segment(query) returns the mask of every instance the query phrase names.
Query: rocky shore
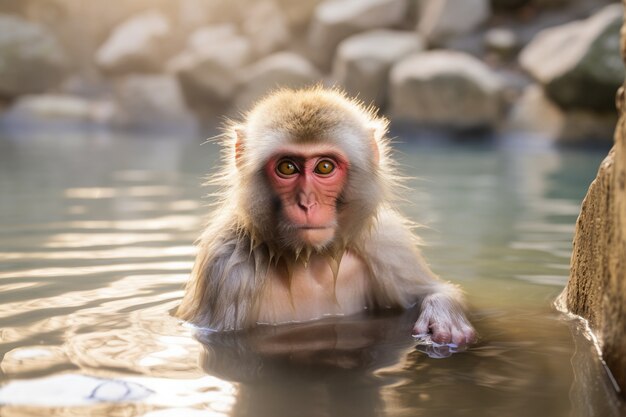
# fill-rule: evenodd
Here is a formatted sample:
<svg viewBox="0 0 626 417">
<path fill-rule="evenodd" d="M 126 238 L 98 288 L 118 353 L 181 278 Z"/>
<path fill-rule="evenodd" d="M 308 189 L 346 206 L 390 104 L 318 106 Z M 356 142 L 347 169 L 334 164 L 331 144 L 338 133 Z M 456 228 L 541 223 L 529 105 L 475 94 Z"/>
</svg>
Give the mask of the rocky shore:
<svg viewBox="0 0 626 417">
<path fill-rule="evenodd" d="M 71 125 L 107 129 L 150 128 L 197 129 L 214 123 L 220 115 L 235 116 L 268 91 L 279 86 L 299 87 L 319 83 L 339 86 L 367 103 L 373 103 L 394 121 L 452 132 L 491 132 L 536 136 L 560 143 L 611 143 L 616 120 L 615 92 L 624 79 L 619 39 L 623 13 L 622 4 L 603 0 L 231 0 L 184 0 L 177 2 L 162 0 L 139 0 L 115 5 L 99 0 L 26 0 L 0 5 L 0 130 Z"/>
</svg>

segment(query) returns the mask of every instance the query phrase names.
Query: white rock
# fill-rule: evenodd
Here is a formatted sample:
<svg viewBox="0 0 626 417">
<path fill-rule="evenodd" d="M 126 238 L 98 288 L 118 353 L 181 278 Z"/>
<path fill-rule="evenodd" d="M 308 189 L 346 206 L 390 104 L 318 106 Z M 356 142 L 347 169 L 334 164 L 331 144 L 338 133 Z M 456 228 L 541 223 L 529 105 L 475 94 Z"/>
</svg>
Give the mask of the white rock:
<svg viewBox="0 0 626 417">
<path fill-rule="evenodd" d="M 59 83 L 67 74 L 67 68 L 66 64 L 67 56 L 53 35 L 42 27 L 14 16 L 0 14 L 0 96 L 13 97 L 23 94 L 43 92 Z"/>
<path fill-rule="evenodd" d="M 161 70 L 171 51 L 169 44 L 172 34 L 171 26 L 166 16 L 156 11 L 148 11 L 131 18 L 119 25 L 99 49 L 96 54 L 95 60 L 97 65 L 105 72 L 111 74 L 121 74 L 141 72 L 155 72 Z"/>
<path fill-rule="evenodd" d="M 500 96 L 502 84 L 498 76 L 483 63 L 474 57 L 460 52 L 446 51 L 433 51 L 414 54 L 401 61 L 393 67 L 390 74 L 391 92 L 391 113 L 394 117 L 423 125 L 462 130 L 467 129 L 495 127 L 502 112 L 502 100 Z"/>
<path fill-rule="evenodd" d="M 266 94 L 270 91 L 280 87 L 298 88 L 313 84 L 319 81 L 321 76 L 315 67 L 308 61 L 300 55 L 290 52 L 280 52 L 269 56 L 257 62 L 243 71 L 241 79 L 241 87 L 239 92 L 235 101 L 236 106 L 241 110 L 246 110 L 257 100 Z"/>
<path fill-rule="evenodd" d="M 34 126 L 50 124 L 75 123 L 81 124 L 86 123 L 105 124 L 109 122 L 113 114 L 113 104 L 106 100 L 90 100 L 71 95 L 55 94 L 45 94 L 41 95 L 25 95 L 19 98 L 3 116 L 3 123 L 17 125 L 30 125 Z"/>
<path fill-rule="evenodd" d="M 146 128 L 159 128 L 173 126 L 181 126 L 187 128 L 195 128 L 196 120 L 187 108 L 178 83 L 175 77 L 166 75 L 130 75 L 117 80 L 115 87 L 115 97 L 117 105 L 117 111 L 114 122 L 122 126 Z"/>
<path fill-rule="evenodd" d="M 308 36 L 308 43 L 313 53 L 316 63 L 325 69 L 329 68 L 337 46 L 346 37 L 365 30 L 389 27 L 396 25 L 402 22 L 406 15 L 408 5 L 406 0 L 327 0 L 320 4 L 316 9 L 310 28 Z"/>
<path fill-rule="evenodd" d="M 512 108 L 507 119 L 506 128 L 509 132 L 525 135 L 531 135 L 563 143 L 577 143 L 604 140 L 606 144 L 612 143 L 617 116 L 615 112 L 596 112 L 581 110 L 563 110 L 546 96 L 541 86 L 534 84 L 527 87 L 522 95 Z"/>
<path fill-rule="evenodd" d="M 489 51 L 491 51 L 505 58 L 510 57 L 515 53 L 518 48 L 519 41 L 515 33 L 511 30 L 504 28 L 492 28 L 485 33 L 484 40 L 485 45 Z"/>
<path fill-rule="evenodd" d="M 422 0 L 420 4 L 420 13 L 418 24 L 418 32 L 426 39 L 429 44 L 440 45 L 447 39 L 472 32 L 487 20 L 491 13 L 489 0 Z"/>
<path fill-rule="evenodd" d="M 608 5 L 587 20 L 570 23 L 542 31 L 524 48 L 519 57 L 522 67 L 541 83 L 550 98 L 565 108 L 585 108 L 599 110 L 614 109 L 615 90 L 624 80 L 624 68 L 621 60 L 619 32 L 621 27 L 623 10 L 620 4 Z"/>
<path fill-rule="evenodd" d="M 251 43 L 255 56 L 265 56 L 282 48 L 289 42 L 290 33 L 287 20 L 280 7 L 273 0 L 264 0 L 266 1 L 255 2 L 250 5 L 250 9 L 246 13 L 242 26 L 243 33 L 247 36 Z"/>
<path fill-rule="evenodd" d="M 202 106 L 206 104 L 217 103 L 230 100 L 237 88 L 239 73 L 243 67 L 249 63 L 252 54 L 249 40 L 237 33 L 237 29 L 234 25 L 227 24 L 198 29 L 189 38 L 186 49 L 167 64 L 168 72 L 175 73 L 181 84 L 186 99 L 193 106 Z"/>
<path fill-rule="evenodd" d="M 366 103 L 374 103 L 379 107 L 385 107 L 388 93 L 388 77 L 391 66 L 401 59 L 413 53 L 423 49 L 423 43 L 419 35 L 414 32 L 378 29 L 351 36 L 340 43 L 334 63 L 332 75 L 334 80 L 346 90 L 350 95 L 357 96 Z"/>
</svg>

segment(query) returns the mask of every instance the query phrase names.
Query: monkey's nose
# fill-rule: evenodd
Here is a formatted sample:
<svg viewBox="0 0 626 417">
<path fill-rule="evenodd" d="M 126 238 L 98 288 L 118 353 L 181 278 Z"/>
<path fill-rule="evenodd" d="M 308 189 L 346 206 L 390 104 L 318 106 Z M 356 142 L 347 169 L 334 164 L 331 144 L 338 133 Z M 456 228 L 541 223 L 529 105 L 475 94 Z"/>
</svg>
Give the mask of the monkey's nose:
<svg viewBox="0 0 626 417">
<path fill-rule="evenodd" d="M 317 202 L 315 196 L 310 194 L 309 195 L 303 194 L 302 193 L 299 197 L 298 201 L 298 205 L 304 212 L 308 213 L 312 210 L 317 206 Z"/>
<path fill-rule="evenodd" d="M 301 209 L 306 212 L 310 212 L 317 204 L 315 201 L 311 202 L 306 202 L 300 201 L 298 204 Z"/>
</svg>

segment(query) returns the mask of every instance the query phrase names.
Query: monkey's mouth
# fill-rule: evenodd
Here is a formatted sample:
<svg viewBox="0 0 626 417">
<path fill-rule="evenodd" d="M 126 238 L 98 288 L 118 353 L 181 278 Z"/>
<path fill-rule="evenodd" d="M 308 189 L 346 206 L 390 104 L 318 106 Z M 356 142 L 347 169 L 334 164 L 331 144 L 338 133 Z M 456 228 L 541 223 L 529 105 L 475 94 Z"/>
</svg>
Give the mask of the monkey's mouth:
<svg viewBox="0 0 626 417">
<path fill-rule="evenodd" d="M 299 230 L 325 230 L 333 228 L 330 226 L 309 226 L 305 225 L 303 226 L 297 226 L 296 228 Z"/>
</svg>

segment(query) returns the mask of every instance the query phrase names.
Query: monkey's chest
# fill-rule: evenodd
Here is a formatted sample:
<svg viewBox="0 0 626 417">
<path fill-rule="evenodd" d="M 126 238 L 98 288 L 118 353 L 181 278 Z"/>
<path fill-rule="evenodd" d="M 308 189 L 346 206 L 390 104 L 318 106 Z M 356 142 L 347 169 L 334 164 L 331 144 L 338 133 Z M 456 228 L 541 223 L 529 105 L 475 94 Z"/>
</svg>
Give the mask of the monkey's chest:
<svg viewBox="0 0 626 417">
<path fill-rule="evenodd" d="M 299 265 L 293 268 L 290 275 L 278 269 L 269 271 L 269 278 L 260 300 L 258 323 L 278 324 L 282 323 L 313 320 L 332 315 L 349 315 L 361 312 L 366 308 L 368 276 L 365 264 L 357 257 L 347 252 L 343 258 L 339 268 L 336 280 L 327 260 L 322 257 L 312 257 L 307 266 Z"/>
</svg>

